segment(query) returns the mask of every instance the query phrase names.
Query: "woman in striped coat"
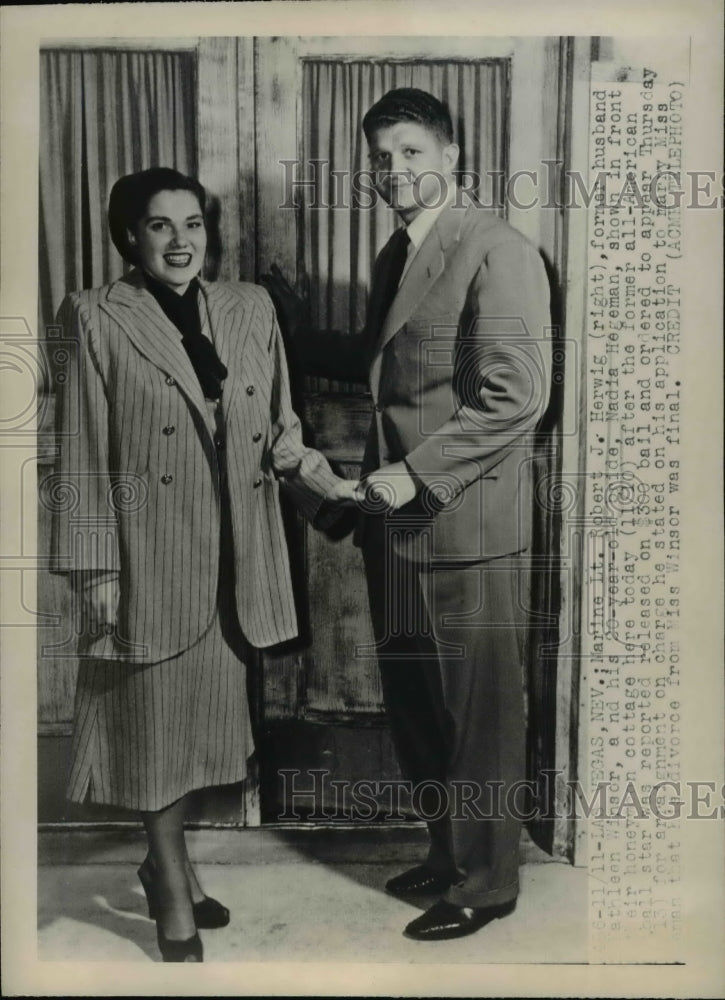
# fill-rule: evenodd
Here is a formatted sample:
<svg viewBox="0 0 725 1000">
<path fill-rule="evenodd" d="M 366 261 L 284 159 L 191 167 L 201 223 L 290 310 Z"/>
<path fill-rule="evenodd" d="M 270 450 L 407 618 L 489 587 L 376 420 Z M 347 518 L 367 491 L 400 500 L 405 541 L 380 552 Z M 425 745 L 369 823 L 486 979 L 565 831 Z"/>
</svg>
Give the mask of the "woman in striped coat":
<svg viewBox="0 0 725 1000">
<path fill-rule="evenodd" d="M 230 919 L 226 907 L 204 895 L 188 859 L 183 830 L 185 797 L 193 789 L 243 780 L 252 746 L 244 668 L 248 646 L 265 647 L 296 636 L 294 599 L 278 498 L 280 480 L 306 515 L 314 521 L 324 501 L 352 502 L 356 484 L 337 478 L 321 454 L 303 445 L 299 420 L 292 410 L 284 351 L 271 300 L 262 288 L 248 284 L 209 284 L 198 277 L 206 252 L 205 193 L 199 182 L 164 167 L 120 178 L 110 194 L 109 219 L 114 245 L 135 270 L 106 287 L 69 294 L 58 315 L 71 346 L 69 368 L 58 399 L 59 458 L 55 474 L 52 557 L 54 572 L 68 573 L 79 610 L 79 668 L 68 798 L 119 805 L 141 812 L 150 848 L 140 871 L 164 961 L 202 961 L 198 927 L 222 926 Z"/>
</svg>

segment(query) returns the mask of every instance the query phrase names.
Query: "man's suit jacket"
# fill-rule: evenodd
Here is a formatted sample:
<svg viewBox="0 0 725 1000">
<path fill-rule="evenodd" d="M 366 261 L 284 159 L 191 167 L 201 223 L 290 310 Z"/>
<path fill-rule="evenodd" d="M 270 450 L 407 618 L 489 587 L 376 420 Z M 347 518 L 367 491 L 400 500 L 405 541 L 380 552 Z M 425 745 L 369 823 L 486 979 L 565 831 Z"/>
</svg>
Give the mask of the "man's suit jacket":
<svg viewBox="0 0 725 1000">
<path fill-rule="evenodd" d="M 57 572 L 87 570 L 120 572 L 120 604 L 115 635 L 98 638 L 90 645 L 93 655 L 147 663 L 165 659 L 191 646 L 210 625 L 216 610 L 220 549 L 220 485 L 218 447 L 226 448 L 236 576 L 236 602 L 242 631 L 253 646 L 269 646 L 297 635 L 295 606 L 278 495 L 278 477 L 289 486 L 297 506 L 311 519 L 336 478 L 321 454 L 303 446 L 300 423 L 291 406 L 285 354 L 271 300 L 265 290 L 252 284 L 200 283 L 206 306 L 205 327 L 229 373 L 223 390 L 226 442 L 219 441 L 197 378 L 177 332 L 135 271 L 129 276 L 103 288 L 70 294 L 58 314 L 70 343 L 70 364 L 58 404 L 59 455 L 53 486 L 52 568 Z"/>
<path fill-rule="evenodd" d="M 399 528 L 392 542 L 400 555 L 413 559 L 422 558 L 421 536 L 428 537 L 427 559 L 450 561 L 476 561 L 525 549 L 530 543 L 532 516 L 531 475 L 532 434 L 547 405 L 550 384 L 549 307 L 550 291 L 544 265 L 535 247 L 494 213 L 471 202 L 460 208 L 455 202 L 443 210 L 411 262 L 382 325 L 376 313 L 377 294 L 389 264 L 390 243 L 380 252 L 374 271 L 367 326 L 371 390 L 375 409 L 363 461 L 362 474 L 402 459 L 423 486 L 415 499 L 386 520 Z M 378 537 L 382 519 L 364 516 L 356 540 Z"/>
</svg>

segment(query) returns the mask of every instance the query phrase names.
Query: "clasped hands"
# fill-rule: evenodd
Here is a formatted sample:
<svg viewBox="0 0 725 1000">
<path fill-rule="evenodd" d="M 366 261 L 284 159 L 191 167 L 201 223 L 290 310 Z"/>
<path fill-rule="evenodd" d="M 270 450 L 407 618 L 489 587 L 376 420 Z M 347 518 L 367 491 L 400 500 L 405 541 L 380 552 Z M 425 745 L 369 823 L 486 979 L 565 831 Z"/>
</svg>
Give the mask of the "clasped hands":
<svg viewBox="0 0 725 1000">
<path fill-rule="evenodd" d="M 326 498 L 330 501 L 350 505 L 357 505 L 371 513 L 397 510 L 414 499 L 418 491 L 418 487 L 404 462 L 400 461 L 383 467 L 368 474 L 360 480 L 339 479 Z"/>
<path fill-rule="evenodd" d="M 404 462 L 396 462 L 368 474 L 361 480 L 339 478 L 325 498 L 330 502 L 347 506 L 356 505 L 370 512 L 380 512 L 396 510 L 413 500 L 418 490 L 417 486 Z M 116 620 L 120 593 L 118 572 L 86 571 L 73 574 L 72 585 L 86 622 L 94 630 L 101 629 L 110 630 Z"/>
</svg>

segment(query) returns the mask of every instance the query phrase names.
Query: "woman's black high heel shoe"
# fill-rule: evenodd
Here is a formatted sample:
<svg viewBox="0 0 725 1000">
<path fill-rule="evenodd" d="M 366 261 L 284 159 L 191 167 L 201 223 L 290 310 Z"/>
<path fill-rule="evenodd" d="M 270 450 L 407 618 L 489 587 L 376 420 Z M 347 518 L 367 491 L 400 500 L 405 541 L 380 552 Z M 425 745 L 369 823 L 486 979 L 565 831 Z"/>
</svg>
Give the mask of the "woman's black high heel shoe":
<svg viewBox="0 0 725 1000">
<path fill-rule="evenodd" d="M 217 900 L 211 897 L 206 896 L 200 902 L 191 904 L 195 921 L 197 928 L 202 929 L 216 929 L 224 927 L 228 925 L 230 921 L 230 911 L 222 904 Z"/>
<path fill-rule="evenodd" d="M 202 901 L 192 904 L 193 915 L 197 929 L 217 929 L 228 925 L 230 921 L 230 911 L 217 900 L 206 895 Z M 146 859 L 139 868 L 137 873 L 147 900 L 149 917 L 155 920 L 157 915 L 157 910 L 153 875 Z"/>
<path fill-rule="evenodd" d="M 203 946 L 197 931 L 190 939 L 180 940 L 166 939 L 157 921 L 157 936 L 158 946 L 164 962 L 203 962 Z"/>
</svg>

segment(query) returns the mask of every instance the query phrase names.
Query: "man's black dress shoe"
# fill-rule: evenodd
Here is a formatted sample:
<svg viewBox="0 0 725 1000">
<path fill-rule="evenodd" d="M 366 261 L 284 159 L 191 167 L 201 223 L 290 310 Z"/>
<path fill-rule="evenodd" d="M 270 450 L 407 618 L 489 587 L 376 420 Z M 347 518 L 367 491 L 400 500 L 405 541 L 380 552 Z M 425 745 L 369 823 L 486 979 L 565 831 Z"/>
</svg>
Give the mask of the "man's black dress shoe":
<svg viewBox="0 0 725 1000">
<path fill-rule="evenodd" d="M 420 895 L 443 892 L 448 889 L 458 876 L 448 875 L 433 871 L 425 866 L 418 866 L 388 880 L 384 889 L 389 893 L 397 896 Z"/>
<path fill-rule="evenodd" d="M 493 920 L 510 914 L 516 908 L 516 899 L 506 903 L 484 908 L 475 908 L 459 906 L 441 899 L 423 914 L 407 925 L 404 932 L 407 937 L 422 941 L 451 939 L 469 935 L 480 929 Z"/>
</svg>

